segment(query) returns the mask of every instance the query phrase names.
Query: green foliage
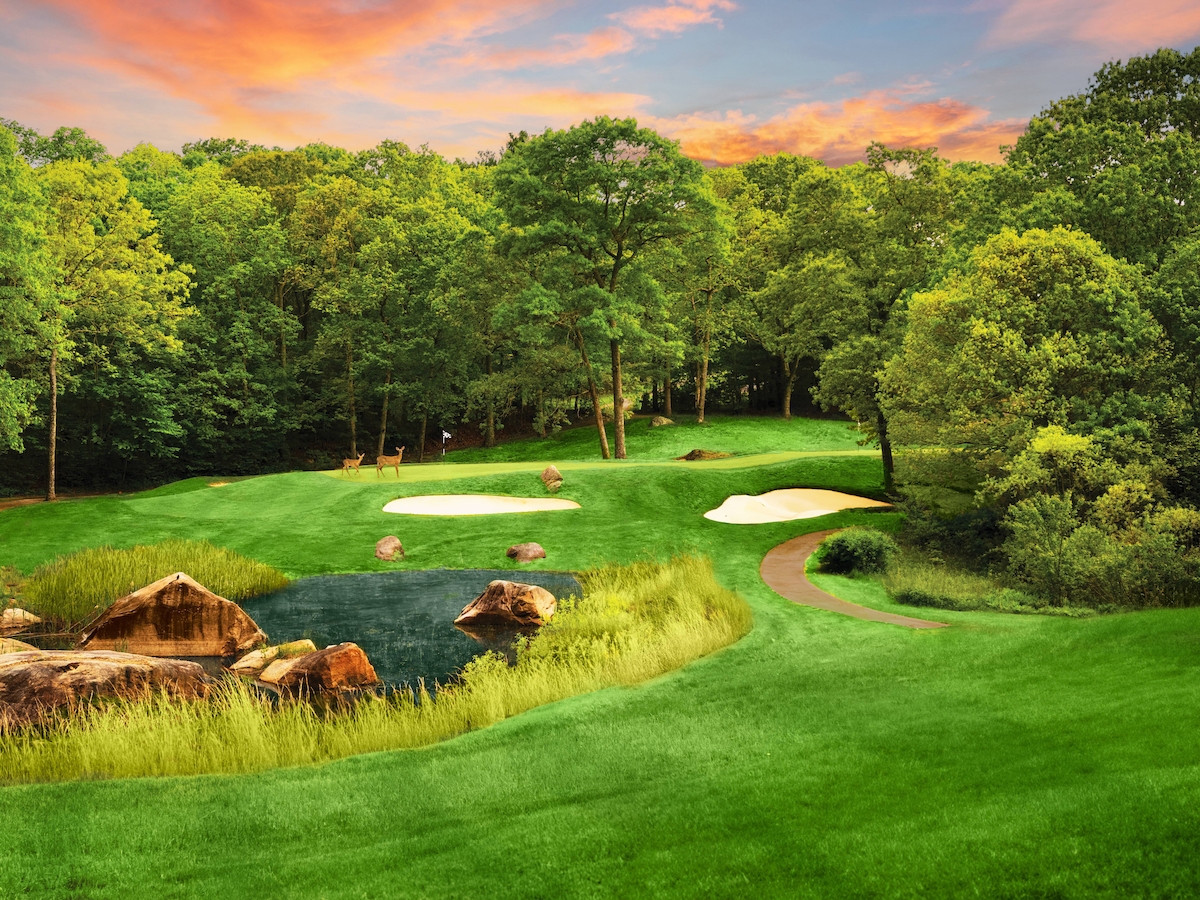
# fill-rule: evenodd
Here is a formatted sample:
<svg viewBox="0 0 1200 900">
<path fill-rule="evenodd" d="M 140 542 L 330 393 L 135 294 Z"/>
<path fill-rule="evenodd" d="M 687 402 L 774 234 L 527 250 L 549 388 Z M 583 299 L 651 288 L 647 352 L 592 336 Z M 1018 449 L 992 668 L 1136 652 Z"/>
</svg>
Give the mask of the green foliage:
<svg viewBox="0 0 1200 900">
<path fill-rule="evenodd" d="M 140 545 L 125 549 L 102 547 L 78 551 L 37 568 L 24 586 L 24 595 L 32 611 L 66 629 L 78 627 L 102 612 L 118 599 L 155 581 L 179 571 L 184 572 L 215 593 L 235 602 L 282 588 L 289 580 L 278 570 L 206 541 L 171 540 L 151 545 Z"/>
<path fill-rule="evenodd" d="M 820 550 L 820 567 L 822 571 L 840 575 L 875 574 L 886 572 L 899 549 L 894 539 L 889 535 L 871 528 L 855 527 L 840 531 L 822 542 Z"/>
<path fill-rule="evenodd" d="M 564 601 L 554 619 L 533 637 L 518 640 L 516 665 L 510 668 L 499 654 L 485 654 L 466 665 L 460 677 L 431 696 L 422 686 L 380 698 L 365 698 L 346 711 L 321 715 L 303 701 L 273 704 L 240 682 L 223 684 L 214 698 L 198 701 L 176 701 L 154 696 L 141 701 L 102 703 L 41 729 L 0 735 L 0 783 L 163 775 L 252 772 L 280 766 L 309 764 L 372 751 L 421 747 L 467 731 L 486 727 L 530 708 L 607 686 L 636 684 L 677 668 L 739 639 L 750 630 L 750 612 L 743 599 L 718 585 L 706 560 L 679 557 L 670 562 L 612 566 L 582 574 L 584 598 Z"/>
</svg>

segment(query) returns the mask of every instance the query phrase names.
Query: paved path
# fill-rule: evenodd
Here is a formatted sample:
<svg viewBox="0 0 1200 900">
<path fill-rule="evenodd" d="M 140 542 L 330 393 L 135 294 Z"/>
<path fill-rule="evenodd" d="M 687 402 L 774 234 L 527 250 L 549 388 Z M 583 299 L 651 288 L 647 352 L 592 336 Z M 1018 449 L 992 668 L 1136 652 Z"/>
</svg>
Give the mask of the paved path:
<svg viewBox="0 0 1200 900">
<path fill-rule="evenodd" d="M 766 584 L 777 593 L 793 602 L 839 613 L 861 619 L 918 628 L 945 628 L 947 624 L 884 612 L 844 601 L 816 588 L 806 577 L 804 564 L 823 539 L 835 531 L 824 531 L 800 536 L 778 545 L 766 554 L 760 567 L 760 574 Z"/>
</svg>

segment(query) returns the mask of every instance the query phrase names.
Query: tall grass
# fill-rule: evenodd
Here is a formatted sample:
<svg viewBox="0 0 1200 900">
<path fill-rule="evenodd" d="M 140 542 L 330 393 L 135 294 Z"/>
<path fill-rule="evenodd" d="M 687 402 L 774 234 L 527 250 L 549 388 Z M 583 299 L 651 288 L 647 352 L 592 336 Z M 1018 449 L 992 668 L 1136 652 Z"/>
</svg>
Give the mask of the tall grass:
<svg viewBox="0 0 1200 900">
<path fill-rule="evenodd" d="M 85 623 L 121 597 L 175 572 L 183 571 L 212 591 L 231 600 L 237 601 L 282 588 L 289 580 L 276 569 L 205 541 L 172 540 L 152 545 L 141 545 L 126 549 L 103 547 L 83 550 L 39 567 L 23 587 L 23 596 L 30 609 L 46 620 L 68 630 Z"/>
<path fill-rule="evenodd" d="M 674 669 L 737 640 L 751 629 L 751 610 L 739 596 L 716 583 L 709 561 L 684 556 L 665 564 L 645 563 L 594 570 L 581 576 L 584 598 L 564 601 L 554 619 L 531 638 L 518 640 L 516 665 L 510 667 L 502 656 L 490 652 L 468 663 L 459 679 L 431 694 L 422 687 L 364 699 L 351 710 L 320 713 L 304 702 L 269 702 L 242 681 L 226 680 L 207 701 L 187 701 L 158 696 L 139 701 L 96 704 L 42 727 L 0 735 L 0 783 L 73 780 L 89 778 L 248 772 L 320 762 L 373 751 L 421 747 L 490 724 L 537 706 L 607 686 L 635 684 Z"/>
</svg>

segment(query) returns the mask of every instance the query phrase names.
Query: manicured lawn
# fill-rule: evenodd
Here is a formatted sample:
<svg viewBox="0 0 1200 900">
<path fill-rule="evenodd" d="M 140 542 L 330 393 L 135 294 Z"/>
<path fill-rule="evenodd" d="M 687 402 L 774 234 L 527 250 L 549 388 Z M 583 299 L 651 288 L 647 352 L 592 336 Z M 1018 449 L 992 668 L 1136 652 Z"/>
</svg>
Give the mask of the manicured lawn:
<svg viewBox="0 0 1200 900">
<path fill-rule="evenodd" d="M 571 568 L 690 550 L 711 554 L 722 582 L 742 592 L 755 611 L 755 630 L 733 647 L 638 688 L 609 690 L 557 703 L 426 750 L 373 754 L 318 767 L 255 775 L 0 788 L 0 897 L 705 897 L 982 896 L 989 897 L 1194 896 L 1200 893 L 1200 610 L 1161 611 L 1078 620 L 921 610 L 953 628 L 916 632 L 795 606 L 768 591 L 756 573 L 765 550 L 796 534 L 852 522 L 894 523 L 895 515 L 855 513 L 780 525 L 726 526 L 699 516 L 727 495 L 795 485 L 878 491 L 878 461 L 861 455 L 793 459 L 753 468 L 593 467 L 569 473 L 561 495 L 582 503 L 580 511 L 450 520 L 387 516 L 379 508 L 398 493 L 497 492 L 539 496 L 533 473 L 471 471 L 466 480 L 377 484 L 316 474 L 273 476 L 210 489 L 203 480 L 144 495 L 18 508 L 0 513 L 0 562 L 28 569 L 58 553 L 96 543 L 123 545 L 170 536 L 206 538 L 299 575 L 385 568 L 372 557 L 374 540 L 389 532 L 402 537 L 412 566 L 507 566 L 503 548 L 518 540 L 539 540 L 548 550 L 545 568 Z M 817 577 L 824 586 L 854 601 L 894 610 L 875 581 Z"/>
</svg>

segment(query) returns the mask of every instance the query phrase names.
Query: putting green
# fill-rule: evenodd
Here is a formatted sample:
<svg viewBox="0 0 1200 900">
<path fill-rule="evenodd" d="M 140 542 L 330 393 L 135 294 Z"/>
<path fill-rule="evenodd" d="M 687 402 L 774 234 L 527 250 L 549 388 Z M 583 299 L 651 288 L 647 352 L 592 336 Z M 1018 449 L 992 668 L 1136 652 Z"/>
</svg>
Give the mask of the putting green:
<svg viewBox="0 0 1200 900">
<path fill-rule="evenodd" d="M 429 495 L 400 498 L 387 503 L 382 510 L 387 513 L 429 516 L 469 516 L 520 513 L 579 509 L 580 505 L 573 501 L 554 498 L 532 498 L 475 494 L 456 494 L 452 495 Z"/>
</svg>

